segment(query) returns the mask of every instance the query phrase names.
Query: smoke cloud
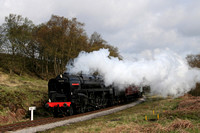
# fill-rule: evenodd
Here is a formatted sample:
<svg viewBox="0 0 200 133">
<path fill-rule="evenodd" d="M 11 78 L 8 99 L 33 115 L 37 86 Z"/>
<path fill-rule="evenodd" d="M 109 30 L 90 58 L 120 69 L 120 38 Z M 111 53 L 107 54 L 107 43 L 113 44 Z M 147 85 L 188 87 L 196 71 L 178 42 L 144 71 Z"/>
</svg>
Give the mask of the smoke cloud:
<svg viewBox="0 0 200 133">
<path fill-rule="evenodd" d="M 154 94 L 158 94 L 164 96 L 164 97 L 170 95 L 176 97 L 183 95 L 189 91 L 193 88 L 195 88 L 197 82 L 200 82 L 200 69 L 196 68 L 191 68 L 188 64 L 186 59 L 178 55 L 172 51 L 168 49 L 162 50 L 157 49 L 153 51 L 146 52 L 145 56 L 140 56 L 140 58 L 135 58 L 134 61 L 130 60 L 120 60 L 117 58 L 109 56 L 110 53 L 108 49 L 101 49 L 98 51 L 94 51 L 89 53 L 85 52 L 80 52 L 78 57 L 72 62 L 68 63 L 67 68 L 67 72 L 72 74 L 76 74 L 81 72 L 85 74 L 92 74 L 97 71 L 101 76 L 102 74 L 106 86 L 114 84 L 116 86 L 124 86 L 130 85 L 143 86 L 147 85 L 151 87 L 151 92 Z"/>
</svg>

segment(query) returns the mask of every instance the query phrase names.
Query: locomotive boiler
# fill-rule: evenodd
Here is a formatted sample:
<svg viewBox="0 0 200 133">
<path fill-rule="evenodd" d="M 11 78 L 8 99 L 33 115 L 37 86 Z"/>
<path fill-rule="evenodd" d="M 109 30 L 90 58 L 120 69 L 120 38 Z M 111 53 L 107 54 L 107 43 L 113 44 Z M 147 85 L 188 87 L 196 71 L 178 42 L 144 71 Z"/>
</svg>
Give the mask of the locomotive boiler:
<svg viewBox="0 0 200 133">
<path fill-rule="evenodd" d="M 66 73 L 59 75 L 55 78 L 49 80 L 48 87 L 48 92 L 49 102 L 47 102 L 45 106 L 53 111 L 54 116 L 63 115 L 71 115 L 77 113 L 83 113 L 85 112 L 107 107 L 107 106 L 111 106 L 116 104 L 128 101 L 137 97 L 141 96 L 142 93 L 139 87 L 131 86 L 130 86 L 125 89 L 118 89 L 112 85 L 110 86 L 105 86 L 102 77 L 98 76 L 88 75 L 80 74 L 82 75 L 71 75 L 67 73 Z"/>
</svg>

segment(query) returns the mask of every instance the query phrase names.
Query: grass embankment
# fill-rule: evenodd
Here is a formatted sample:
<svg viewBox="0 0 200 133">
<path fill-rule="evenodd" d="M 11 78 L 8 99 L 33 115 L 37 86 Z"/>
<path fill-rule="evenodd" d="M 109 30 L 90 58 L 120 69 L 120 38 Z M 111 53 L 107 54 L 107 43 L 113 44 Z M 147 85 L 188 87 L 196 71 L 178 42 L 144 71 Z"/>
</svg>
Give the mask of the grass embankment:
<svg viewBox="0 0 200 133">
<path fill-rule="evenodd" d="M 121 132 L 131 132 L 135 133 L 140 132 L 159 132 L 163 133 L 167 132 L 176 133 L 180 132 L 181 133 L 185 132 L 196 133 L 200 133 L 200 97 L 193 97 L 188 95 L 183 97 L 174 99 L 163 99 L 154 97 L 148 98 L 147 97 L 147 101 L 143 103 L 129 109 L 122 111 L 109 115 L 90 120 L 69 125 L 52 129 L 54 130 L 45 131 L 45 133 L 70 132 L 109 132 L 114 132 L 112 133 Z M 145 115 L 149 119 L 156 118 L 156 120 L 145 120 Z M 157 114 L 159 114 L 159 119 L 157 119 Z M 153 116 L 153 109 L 155 113 Z"/>
<path fill-rule="evenodd" d="M 10 75 L 5 73 L 0 70 L 0 125 L 10 123 L 12 123 L 24 120 L 28 120 L 30 116 L 27 114 L 31 113 L 28 111 L 28 107 L 31 106 L 35 106 L 37 107 L 37 111 L 35 111 L 34 116 L 38 114 L 41 115 L 45 115 L 42 107 L 44 102 L 47 100 L 47 81 L 46 81 L 32 77 L 27 75 L 27 76 Z"/>
</svg>

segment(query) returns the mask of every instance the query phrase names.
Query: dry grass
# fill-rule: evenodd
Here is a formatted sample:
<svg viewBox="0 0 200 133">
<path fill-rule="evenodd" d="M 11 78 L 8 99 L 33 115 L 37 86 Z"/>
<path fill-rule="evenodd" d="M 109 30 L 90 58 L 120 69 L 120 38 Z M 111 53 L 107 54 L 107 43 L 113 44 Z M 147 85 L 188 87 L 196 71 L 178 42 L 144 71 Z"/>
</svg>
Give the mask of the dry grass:
<svg viewBox="0 0 200 133">
<path fill-rule="evenodd" d="M 1 72 L 0 73 L 0 84 L 3 85 L 7 86 L 12 87 L 19 85 L 22 85 L 20 84 L 19 84 L 13 81 L 11 81 L 9 77 L 10 77 L 10 76 Z"/>
<path fill-rule="evenodd" d="M 179 103 L 178 108 L 178 110 L 185 111 L 189 111 L 200 110 L 200 96 L 196 97 L 191 95 L 186 95 L 182 98 L 184 99 Z"/>
<path fill-rule="evenodd" d="M 185 129 L 191 129 L 194 127 L 192 123 L 188 120 L 185 120 L 177 119 L 165 126 L 161 125 L 163 124 L 155 123 L 151 123 L 146 125 L 142 125 L 132 122 L 131 122 L 128 124 L 120 124 L 114 127 L 101 126 L 93 125 L 86 127 L 79 127 L 73 131 L 71 130 L 66 130 L 62 133 L 76 132 L 79 133 L 79 132 L 83 133 L 92 132 L 109 133 L 152 133 L 163 132 L 163 133 L 176 131 L 179 132 L 183 133 L 188 131 L 183 130 Z M 50 133 L 53 133 L 62 132 L 62 131 L 58 130 L 55 130 Z"/>
<path fill-rule="evenodd" d="M 0 85 L 1 85 L 9 87 L 14 87 L 19 86 L 23 84 L 24 83 L 20 81 L 15 79 L 16 78 L 11 78 L 13 77 L 9 75 L 4 73 L 0 72 Z"/>
<path fill-rule="evenodd" d="M 27 119 L 26 116 L 29 112 L 27 107 L 34 105 L 38 107 L 42 107 L 45 100 L 47 100 L 47 81 L 42 80 L 32 77 L 28 76 L 24 76 L 12 75 L 7 74 L 0 71 L 0 125 L 16 122 Z"/>
<path fill-rule="evenodd" d="M 178 129 L 193 128 L 194 127 L 192 123 L 190 122 L 192 121 L 186 120 L 177 119 L 175 120 L 168 126 L 167 125 L 167 130 L 172 131 Z"/>
<path fill-rule="evenodd" d="M 62 132 L 66 133 L 71 132 L 75 133 L 84 132 L 89 133 L 87 132 L 114 133 L 152 133 L 168 133 L 166 132 L 175 133 L 196 133 L 200 132 L 200 117 L 198 112 L 199 108 L 198 106 L 199 104 L 199 97 L 193 97 L 189 95 L 176 99 L 151 99 L 141 104 L 126 110 L 106 116 L 79 123 L 57 128 L 52 130 L 46 131 L 48 133 L 52 133 Z M 153 108 L 156 113 L 160 113 L 160 119 L 155 121 L 145 121 L 144 116 L 152 112 Z M 161 111 L 165 110 L 165 112 Z"/>
<path fill-rule="evenodd" d="M 103 131 L 100 132 L 104 133 L 102 132 L 109 133 L 118 133 L 125 132 L 136 133 L 140 133 L 139 129 L 138 131 L 137 129 L 138 125 L 134 123 L 129 123 L 131 124 L 124 125 L 120 125 L 114 128 L 107 128 Z"/>
<path fill-rule="evenodd" d="M 177 118 L 181 119 L 185 119 L 192 120 L 198 122 L 200 122 L 200 97 L 195 97 L 190 95 L 186 95 L 181 98 L 182 99 L 178 105 L 177 103 L 177 107 L 173 110 L 169 110 L 163 114 L 167 119 L 172 119 L 172 120 Z"/>
</svg>

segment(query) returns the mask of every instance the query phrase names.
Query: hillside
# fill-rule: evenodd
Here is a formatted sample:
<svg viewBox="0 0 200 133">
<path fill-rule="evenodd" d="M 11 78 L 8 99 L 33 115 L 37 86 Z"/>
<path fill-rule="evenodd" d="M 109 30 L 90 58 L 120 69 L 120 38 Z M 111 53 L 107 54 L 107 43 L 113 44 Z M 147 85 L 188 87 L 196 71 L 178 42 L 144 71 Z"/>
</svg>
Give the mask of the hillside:
<svg viewBox="0 0 200 133">
<path fill-rule="evenodd" d="M 45 112 L 41 110 L 44 110 L 41 108 L 47 99 L 47 81 L 43 80 L 33 77 L 27 75 L 23 76 L 19 76 L 14 74 L 12 76 L 4 72 L 0 69 L 0 125 L 8 123 L 11 123 L 24 120 L 28 120 L 29 119 L 29 115 L 28 107 L 33 105 L 37 107 L 37 113 L 41 115 Z"/>
</svg>

